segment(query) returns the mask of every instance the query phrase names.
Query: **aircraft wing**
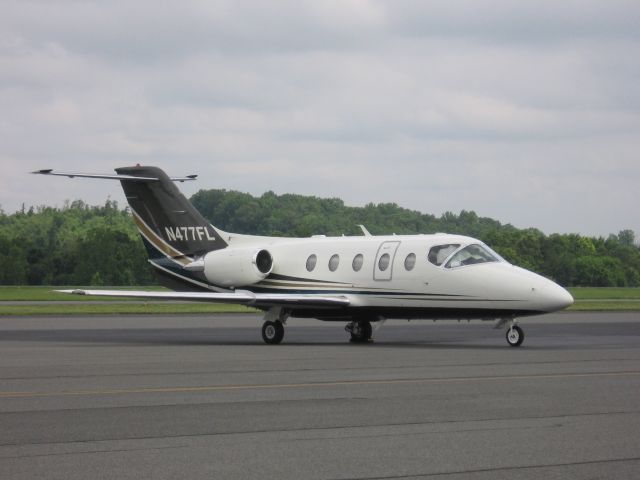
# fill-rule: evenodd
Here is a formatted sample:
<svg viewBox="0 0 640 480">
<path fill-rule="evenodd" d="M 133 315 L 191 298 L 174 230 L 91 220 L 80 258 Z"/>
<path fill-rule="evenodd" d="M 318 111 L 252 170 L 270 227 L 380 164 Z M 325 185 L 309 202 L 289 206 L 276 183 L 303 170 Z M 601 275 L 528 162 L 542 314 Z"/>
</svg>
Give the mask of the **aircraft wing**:
<svg viewBox="0 0 640 480">
<path fill-rule="evenodd" d="M 237 290 L 229 293 L 211 292 L 138 291 L 128 290 L 92 290 L 75 289 L 71 290 L 56 290 L 57 292 L 92 296 L 133 298 L 153 300 L 169 300 L 240 304 L 259 307 L 288 306 L 299 308 L 338 308 L 347 306 L 351 303 L 346 297 L 342 296 L 299 294 L 283 294 L 255 293 L 245 290 Z"/>
</svg>

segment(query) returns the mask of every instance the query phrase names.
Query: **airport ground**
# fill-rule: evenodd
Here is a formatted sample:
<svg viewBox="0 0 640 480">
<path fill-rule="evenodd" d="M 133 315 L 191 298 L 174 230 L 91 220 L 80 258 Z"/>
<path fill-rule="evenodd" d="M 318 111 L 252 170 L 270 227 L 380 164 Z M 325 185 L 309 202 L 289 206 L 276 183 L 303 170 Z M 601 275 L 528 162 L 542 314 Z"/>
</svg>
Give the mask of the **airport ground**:
<svg viewBox="0 0 640 480">
<path fill-rule="evenodd" d="M 640 313 L 574 313 L 553 314 L 521 322 L 527 335 L 523 347 L 510 348 L 503 334 L 486 323 L 389 322 L 377 332 L 374 344 L 350 345 L 341 325 L 290 319 L 284 342 L 276 347 L 262 344 L 259 315 L 182 316 L 0 317 L 0 479 L 278 478 L 367 479 L 380 478 L 515 479 L 552 478 L 636 478 L 640 467 Z"/>
</svg>

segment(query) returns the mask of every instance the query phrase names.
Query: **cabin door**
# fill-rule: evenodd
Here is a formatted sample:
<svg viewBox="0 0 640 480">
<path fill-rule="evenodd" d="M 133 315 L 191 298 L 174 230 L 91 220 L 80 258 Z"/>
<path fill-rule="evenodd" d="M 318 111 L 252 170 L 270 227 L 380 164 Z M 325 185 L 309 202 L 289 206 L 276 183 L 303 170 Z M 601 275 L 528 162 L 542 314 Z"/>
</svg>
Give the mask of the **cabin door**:
<svg viewBox="0 0 640 480">
<path fill-rule="evenodd" d="M 388 281 L 392 279 L 394 260 L 397 250 L 400 244 L 400 241 L 385 241 L 379 246 L 375 261 L 373 275 L 373 279 L 379 281 Z"/>
</svg>

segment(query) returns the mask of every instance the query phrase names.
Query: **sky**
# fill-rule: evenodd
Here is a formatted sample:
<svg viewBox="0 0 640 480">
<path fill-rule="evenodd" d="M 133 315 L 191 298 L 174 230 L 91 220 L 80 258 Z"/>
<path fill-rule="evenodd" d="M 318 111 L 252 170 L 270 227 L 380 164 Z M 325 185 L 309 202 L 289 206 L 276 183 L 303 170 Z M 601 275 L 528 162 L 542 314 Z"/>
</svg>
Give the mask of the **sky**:
<svg viewBox="0 0 640 480">
<path fill-rule="evenodd" d="M 199 174 L 199 181 L 178 185 L 188 197 L 199 189 L 222 188 L 260 195 L 266 191 L 342 198 L 347 205 L 388 202 L 430 214 L 468 210 L 522 228 L 535 227 L 546 233 L 575 233 L 603 236 L 629 228 L 640 234 L 640 5 L 637 0 L 435 1 L 377 0 L 268 1 L 156 0 L 65 1 L 0 0 L 0 208 L 10 214 L 24 205 L 63 205 L 74 198 L 101 205 L 108 198 L 126 204 L 118 182 L 34 176 L 26 173 L 39 168 L 109 174 L 116 167 L 135 164 L 158 165 L 172 175 Z"/>
</svg>

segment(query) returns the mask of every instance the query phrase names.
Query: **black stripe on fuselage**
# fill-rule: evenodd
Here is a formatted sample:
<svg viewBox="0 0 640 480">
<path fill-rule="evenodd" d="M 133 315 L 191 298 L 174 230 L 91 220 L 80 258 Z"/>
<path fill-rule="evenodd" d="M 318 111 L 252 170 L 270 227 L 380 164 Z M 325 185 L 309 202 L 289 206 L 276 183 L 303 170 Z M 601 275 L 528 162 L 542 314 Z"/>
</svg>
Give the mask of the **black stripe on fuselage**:
<svg viewBox="0 0 640 480">
<path fill-rule="evenodd" d="M 348 321 L 360 319 L 374 321 L 382 319 L 413 320 L 448 320 L 452 319 L 467 320 L 492 320 L 500 318 L 522 317 L 538 315 L 548 313 L 543 311 L 514 309 L 448 308 L 441 307 L 435 308 L 379 307 L 346 307 L 339 310 L 303 309 L 294 309 L 290 312 L 292 317 L 305 318 L 314 318 L 324 321 Z"/>
<path fill-rule="evenodd" d="M 244 287 L 245 289 L 255 291 L 259 288 L 276 294 L 276 290 L 283 290 L 277 293 L 293 292 L 290 290 L 278 289 L 278 287 L 288 287 L 286 283 L 269 282 L 269 280 L 280 280 L 284 282 L 296 282 L 325 285 L 329 287 L 336 285 L 354 285 L 350 282 L 339 282 L 290 276 L 282 274 L 271 273 L 263 280 L 252 286 Z M 385 292 L 397 292 L 402 293 L 402 289 L 385 289 L 378 287 L 363 287 L 368 289 L 372 293 L 381 294 Z M 465 295 L 451 294 L 429 293 L 414 293 L 404 292 L 405 295 L 420 295 L 435 296 L 460 297 Z M 305 292 L 319 293 L 328 291 L 324 290 L 310 290 L 304 289 L 294 290 L 298 293 Z M 340 292 L 343 293 L 363 293 L 360 291 L 357 292 L 344 290 L 335 290 L 330 293 Z M 290 285 L 294 287 L 299 285 Z"/>
<path fill-rule="evenodd" d="M 261 287 L 256 285 L 242 288 L 246 290 L 249 290 L 255 293 L 300 294 L 312 294 L 325 295 L 329 294 L 342 295 L 352 294 L 357 295 L 379 296 L 382 298 L 390 297 L 395 299 L 399 297 L 405 296 L 414 298 L 418 300 L 422 299 L 429 300 L 447 300 L 454 301 L 463 298 L 470 300 L 474 300 L 477 298 L 464 295 L 415 292 L 410 292 L 399 290 L 395 291 L 385 290 L 369 290 L 368 287 L 335 289 L 327 288 L 279 288 Z"/>
<path fill-rule="evenodd" d="M 270 273 L 264 280 L 279 280 L 296 282 L 311 283 L 315 283 L 338 284 L 350 284 L 347 282 L 328 282 L 324 280 L 304 278 L 302 277 L 296 277 L 280 274 L 274 273 Z"/>
<path fill-rule="evenodd" d="M 490 299 L 473 297 L 469 298 L 443 298 L 421 297 L 420 298 L 414 297 L 404 297 L 401 293 L 396 296 L 381 296 L 377 298 L 380 298 L 394 300 L 423 301 L 421 300 L 440 301 L 445 301 L 454 302 L 458 301 L 463 302 L 472 302 L 476 301 L 481 302 L 519 302 L 524 300 L 518 299 Z M 421 295 L 419 294 L 409 294 L 412 295 Z"/>
</svg>

